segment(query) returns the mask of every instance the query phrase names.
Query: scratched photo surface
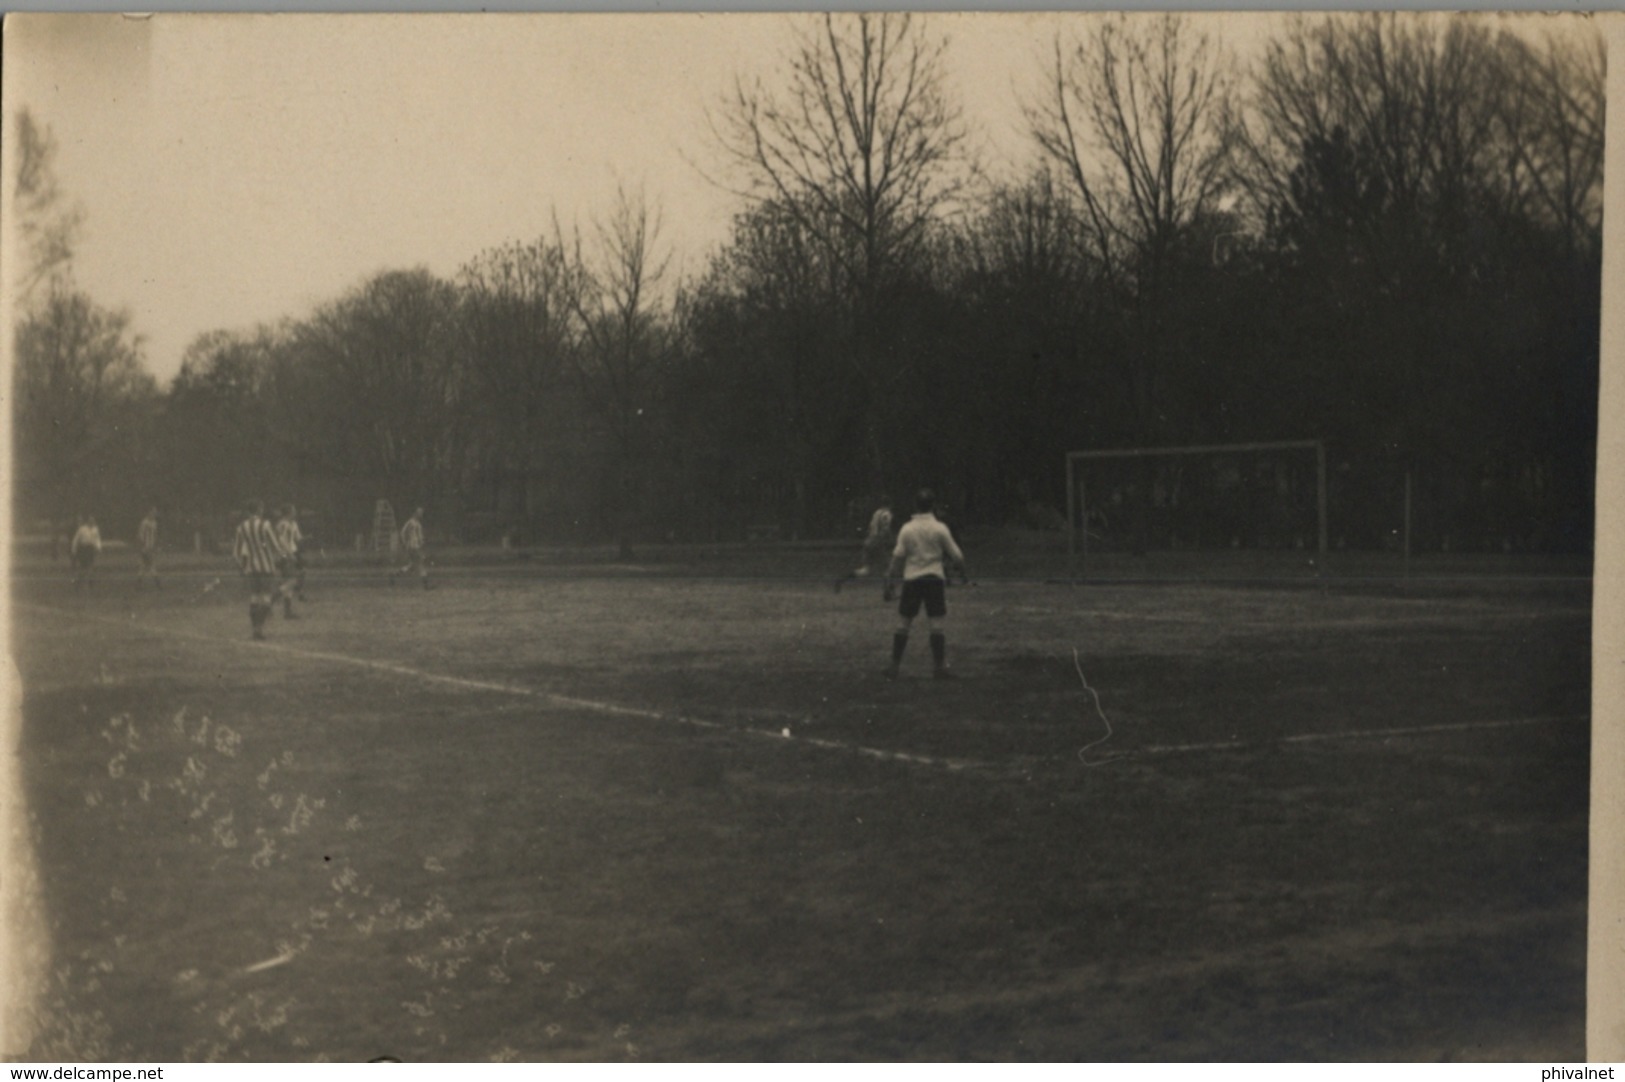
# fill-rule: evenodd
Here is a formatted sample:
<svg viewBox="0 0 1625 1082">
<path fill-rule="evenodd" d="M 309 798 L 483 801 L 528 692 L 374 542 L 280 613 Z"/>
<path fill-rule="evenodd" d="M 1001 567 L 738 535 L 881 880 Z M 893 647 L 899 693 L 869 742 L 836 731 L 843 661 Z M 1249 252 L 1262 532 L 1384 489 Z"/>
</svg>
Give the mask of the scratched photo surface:
<svg viewBox="0 0 1625 1082">
<path fill-rule="evenodd" d="M 1585 1057 L 1592 585 L 1600 343 L 1605 33 L 1588 19 L 1483 15 L 958 15 L 897 13 L 716 16 L 26 16 L 6 22 L 1 315 L 10 380 L 10 753 L 5 757 L 3 1054 L 50 1061 L 1575 1060 Z"/>
</svg>

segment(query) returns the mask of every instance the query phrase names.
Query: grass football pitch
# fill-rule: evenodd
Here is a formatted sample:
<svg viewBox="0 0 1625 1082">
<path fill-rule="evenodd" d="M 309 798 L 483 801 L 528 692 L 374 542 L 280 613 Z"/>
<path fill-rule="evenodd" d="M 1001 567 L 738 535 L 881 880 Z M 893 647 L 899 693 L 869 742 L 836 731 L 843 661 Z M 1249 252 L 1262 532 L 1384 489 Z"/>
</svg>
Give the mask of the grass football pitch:
<svg viewBox="0 0 1625 1082">
<path fill-rule="evenodd" d="M 74 591 L 60 569 L 21 566 L 13 584 L 13 648 L 22 686 L 19 751 L 34 899 L 23 967 L 32 980 L 23 1058 L 101 1060 L 883 1060 L 1576 1059 L 1583 1058 L 1591 589 L 1588 578 L 1240 583 L 1106 582 L 1071 588 L 1022 575 L 949 591 L 950 680 L 933 681 L 922 620 L 897 682 L 882 676 L 895 617 L 872 582 L 830 590 L 846 550 L 787 552 L 772 576 L 675 567 L 442 565 L 432 592 L 357 566 L 313 571 L 299 620 L 273 619 L 267 643 L 250 642 L 242 584 L 214 567 L 172 568 L 162 592 L 139 590 L 127 566 L 110 566 L 92 590 Z"/>
</svg>

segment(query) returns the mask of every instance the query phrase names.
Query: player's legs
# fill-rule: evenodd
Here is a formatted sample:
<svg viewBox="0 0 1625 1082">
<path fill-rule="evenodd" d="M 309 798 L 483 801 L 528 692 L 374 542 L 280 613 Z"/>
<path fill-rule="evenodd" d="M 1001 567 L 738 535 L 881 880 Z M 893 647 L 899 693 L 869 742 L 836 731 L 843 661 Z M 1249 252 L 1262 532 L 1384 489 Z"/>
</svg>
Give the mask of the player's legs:
<svg viewBox="0 0 1625 1082">
<path fill-rule="evenodd" d="M 272 590 L 269 574 L 253 573 L 249 575 L 250 598 L 249 611 L 252 637 L 257 640 L 265 639 L 264 625 L 272 610 Z"/>
<path fill-rule="evenodd" d="M 294 583 L 292 561 L 286 559 L 278 562 L 279 583 L 277 589 L 277 595 L 281 600 L 285 619 L 297 618 L 292 606 Z"/>
<path fill-rule="evenodd" d="M 891 662 L 886 671 L 886 676 L 891 679 L 895 679 L 898 674 L 901 661 L 906 651 L 913 617 L 909 616 L 901 616 L 899 622 L 892 639 Z"/>
<path fill-rule="evenodd" d="M 925 607 L 928 619 L 929 639 L 933 662 L 933 673 L 936 678 L 945 678 L 950 675 L 946 662 L 946 640 L 943 624 L 946 614 L 946 584 L 943 579 L 929 579 L 925 599 Z"/>
<path fill-rule="evenodd" d="M 887 678 L 895 679 L 898 673 L 901 661 L 906 651 L 912 622 L 916 618 L 925 599 L 925 593 L 922 587 L 925 580 L 916 579 L 905 581 L 898 609 L 899 622 L 893 636 L 891 664 L 886 671 Z"/>
</svg>

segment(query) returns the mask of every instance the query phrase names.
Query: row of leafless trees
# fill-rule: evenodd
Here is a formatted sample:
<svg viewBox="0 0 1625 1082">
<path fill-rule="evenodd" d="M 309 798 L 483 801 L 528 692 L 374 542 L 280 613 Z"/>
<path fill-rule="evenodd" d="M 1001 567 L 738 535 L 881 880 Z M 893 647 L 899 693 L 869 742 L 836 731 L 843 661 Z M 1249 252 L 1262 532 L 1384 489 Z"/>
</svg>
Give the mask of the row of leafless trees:
<svg viewBox="0 0 1625 1082">
<path fill-rule="evenodd" d="M 944 43 L 921 16 L 861 13 L 810 18 L 773 81 L 743 79 L 711 112 L 711 171 L 742 198 L 732 237 L 694 280 L 670 281 L 657 213 L 641 194 L 626 195 L 583 236 L 561 229 L 479 254 L 450 282 L 418 270 L 380 274 L 311 314 L 253 334 L 210 333 L 192 344 L 175 384 L 163 393 L 140 378 L 128 318 L 97 309 L 67 278 L 74 222 L 49 183 L 49 138 L 32 126 L 19 180 L 38 285 L 19 335 L 19 461 L 38 512 L 60 514 L 104 487 L 129 494 L 114 462 L 136 463 L 158 502 L 204 514 L 255 491 L 288 493 L 347 524 L 378 496 L 435 504 L 469 531 L 517 529 L 535 537 L 734 536 L 757 520 L 809 535 L 843 525 L 850 503 L 926 481 L 944 487 L 971 520 L 1037 519 L 1062 504 L 1061 454 L 1090 447 L 1324 437 L 1333 447 L 1337 513 L 1355 544 L 1380 537 L 1400 472 L 1421 477 L 1438 540 L 1571 547 L 1586 543 L 1595 422 L 1604 56 L 1597 36 L 1568 23 L 1535 34 L 1485 18 L 1390 14 L 1293 20 L 1246 70 L 1192 17 L 1090 17 L 1077 38 L 1055 40 L 1024 118 L 1033 154 L 1025 169 L 974 160 L 969 127 L 950 93 Z"/>
</svg>

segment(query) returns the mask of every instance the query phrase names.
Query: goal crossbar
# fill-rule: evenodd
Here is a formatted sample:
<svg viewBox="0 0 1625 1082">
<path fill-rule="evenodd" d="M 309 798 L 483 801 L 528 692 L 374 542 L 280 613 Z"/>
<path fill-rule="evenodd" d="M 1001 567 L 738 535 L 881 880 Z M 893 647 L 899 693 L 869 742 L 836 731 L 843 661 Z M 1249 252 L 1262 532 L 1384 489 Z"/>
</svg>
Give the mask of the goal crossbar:
<svg viewBox="0 0 1625 1082">
<path fill-rule="evenodd" d="M 1087 514 L 1084 491 L 1078 482 L 1077 463 L 1087 460 L 1163 457 L 1190 455 L 1236 454 L 1272 451 L 1311 450 L 1315 453 L 1318 550 L 1317 574 L 1324 574 L 1328 543 L 1325 449 L 1323 440 L 1297 440 L 1208 445 L 1178 446 L 1067 452 L 1066 459 L 1068 558 L 1073 577 L 1077 578 L 1077 562 L 1080 555 L 1087 556 L 1088 532 L 1086 527 L 1079 530 L 1080 516 Z"/>
</svg>

